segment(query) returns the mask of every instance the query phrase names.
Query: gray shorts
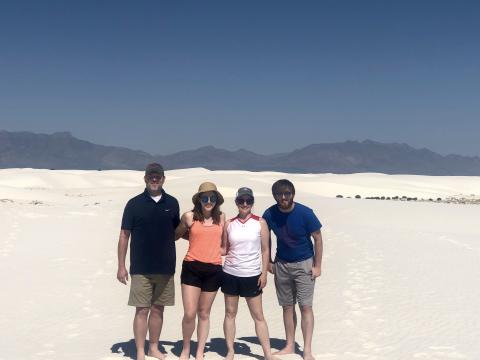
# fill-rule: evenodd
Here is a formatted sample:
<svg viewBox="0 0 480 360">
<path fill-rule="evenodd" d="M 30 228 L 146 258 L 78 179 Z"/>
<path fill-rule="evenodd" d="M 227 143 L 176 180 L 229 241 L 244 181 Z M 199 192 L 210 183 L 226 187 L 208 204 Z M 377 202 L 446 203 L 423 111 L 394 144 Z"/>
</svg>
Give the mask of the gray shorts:
<svg viewBox="0 0 480 360">
<path fill-rule="evenodd" d="M 136 275 L 131 275 L 131 284 L 128 305 L 138 307 L 150 307 L 151 305 L 168 306 L 174 306 L 174 301 L 175 290 L 174 287 L 174 276 L 172 275 L 155 274 L 149 275 Z"/>
<path fill-rule="evenodd" d="M 314 289 L 315 285 L 315 279 L 312 279 L 312 275 L 313 257 L 299 262 L 286 262 L 277 259 L 274 264 L 274 279 L 278 301 L 281 306 L 289 305 L 293 305 L 298 302 L 301 306 L 312 306 L 313 302 Z"/>
</svg>

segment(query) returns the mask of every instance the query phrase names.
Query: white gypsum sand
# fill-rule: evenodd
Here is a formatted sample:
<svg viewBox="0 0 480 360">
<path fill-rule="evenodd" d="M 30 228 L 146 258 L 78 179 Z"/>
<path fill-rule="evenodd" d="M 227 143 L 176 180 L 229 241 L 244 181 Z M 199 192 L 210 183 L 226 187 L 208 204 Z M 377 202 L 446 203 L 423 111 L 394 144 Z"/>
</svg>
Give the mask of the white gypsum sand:
<svg viewBox="0 0 480 360">
<path fill-rule="evenodd" d="M 203 180 L 215 181 L 225 198 L 223 209 L 229 217 L 236 215 L 233 200 L 236 188 L 250 186 L 256 194 L 255 213 L 260 214 L 273 203 L 270 191 L 271 184 L 277 179 L 288 178 L 296 185 L 298 201 L 312 207 L 324 225 L 323 231 L 325 251 L 321 277 L 317 284 L 314 304 L 315 324 L 313 349 L 317 359 L 478 359 L 480 352 L 480 316 L 478 310 L 480 295 L 480 206 L 422 202 L 379 201 L 335 198 L 338 193 L 346 196 L 405 196 L 431 198 L 480 194 L 480 177 L 441 177 L 371 174 L 336 175 L 332 174 L 305 175 L 268 172 L 222 171 L 211 172 L 202 168 L 167 171 L 165 190 L 179 199 L 182 212 L 191 208 L 191 197 Z M 0 359 L 127 359 L 134 349 L 132 329 L 133 309 L 127 306 L 128 288 L 116 280 L 117 258 L 116 249 L 122 211 L 127 200 L 142 191 L 143 173 L 138 171 L 62 171 L 19 169 L 0 170 L 0 216 L 4 233 L 0 241 L 0 272 L 2 276 L 2 295 L 0 299 Z M 178 356 L 181 348 L 181 325 L 182 311 L 179 276 L 181 262 L 187 247 L 185 239 L 177 242 L 176 306 L 166 309 L 161 342 L 170 359 Z M 259 358 L 262 354 L 245 301 L 240 301 L 236 339 L 239 357 Z M 281 310 L 276 301 L 273 279 L 270 275 L 263 299 L 273 347 L 278 348 L 284 338 Z M 219 358 L 223 350 L 223 295 L 219 292 L 213 306 L 207 358 Z M 299 323 L 296 342 L 303 344 Z M 290 355 L 281 359 L 298 359 L 299 355 Z"/>
</svg>

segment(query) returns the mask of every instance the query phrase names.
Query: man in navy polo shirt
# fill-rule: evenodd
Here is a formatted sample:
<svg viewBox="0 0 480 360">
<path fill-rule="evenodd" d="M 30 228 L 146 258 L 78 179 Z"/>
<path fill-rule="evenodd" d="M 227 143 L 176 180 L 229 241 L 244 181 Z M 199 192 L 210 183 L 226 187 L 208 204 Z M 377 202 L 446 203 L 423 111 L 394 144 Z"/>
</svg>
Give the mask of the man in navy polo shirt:
<svg viewBox="0 0 480 360">
<path fill-rule="evenodd" d="M 294 186 L 289 180 L 283 179 L 274 183 L 272 187 L 272 193 L 277 203 L 266 210 L 263 216 L 269 227 L 277 237 L 277 247 L 275 261 L 270 267 L 270 272 L 274 273 L 274 278 L 278 301 L 283 308 L 283 317 L 286 336 L 286 346 L 275 354 L 279 355 L 295 353 L 295 330 L 297 321 L 295 309 L 295 305 L 298 301 L 301 313 L 301 326 L 304 340 L 303 359 L 308 360 L 314 360 L 311 348 L 314 324 L 314 315 L 312 310 L 315 280 L 321 273 L 321 267 L 323 248 L 321 229 L 322 225 L 311 209 L 299 203 L 293 201 L 295 194 Z M 314 238 L 314 246 L 311 239 Z"/>
<path fill-rule="evenodd" d="M 164 171 L 160 164 L 152 163 L 146 167 L 144 179 L 146 188 L 144 192 L 129 200 L 124 210 L 118 245 L 118 264 L 117 279 L 127 285 L 128 273 L 125 264 L 128 243 L 131 236 L 130 251 L 130 266 L 131 284 L 128 304 L 136 307 L 133 325 L 135 341 L 137 350 L 137 360 L 145 360 L 145 343 L 148 329 L 149 335 L 149 355 L 162 360 L 166 357 L 159 351 L 158 344 L 163 321 L 164 306 L 174 306 L 174 276 L 176 260 L 174 231 L 179 222 L 179 205 L 177 200 L 162 189 L 165 180 Z"/>
</svg>

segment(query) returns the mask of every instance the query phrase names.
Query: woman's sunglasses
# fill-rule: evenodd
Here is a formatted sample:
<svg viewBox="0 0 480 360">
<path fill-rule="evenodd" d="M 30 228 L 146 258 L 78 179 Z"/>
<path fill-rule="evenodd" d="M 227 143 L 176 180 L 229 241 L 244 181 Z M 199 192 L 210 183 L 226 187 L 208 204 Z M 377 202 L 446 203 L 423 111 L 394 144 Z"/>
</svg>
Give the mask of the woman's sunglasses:
<svg viewBox="0 0 480 360">
<path fill-rule="evenodd" d="M 209 203 L 208 202 L 212 203 L 216 203 L 218 199 L 217 200 L 217 195 L 214 194 L 209 196 L 205 195 L 200 196 L 200 201 L 205 204 Z"/>
<path fill-rule="evenodd" d="M 248 198 L 237 198 L 235 201 L 237 205 L 243 205 L 245 202 L 248 205 L 253 205 L 254 201 L 254 199 L 250 197 Z"/>
</svg>

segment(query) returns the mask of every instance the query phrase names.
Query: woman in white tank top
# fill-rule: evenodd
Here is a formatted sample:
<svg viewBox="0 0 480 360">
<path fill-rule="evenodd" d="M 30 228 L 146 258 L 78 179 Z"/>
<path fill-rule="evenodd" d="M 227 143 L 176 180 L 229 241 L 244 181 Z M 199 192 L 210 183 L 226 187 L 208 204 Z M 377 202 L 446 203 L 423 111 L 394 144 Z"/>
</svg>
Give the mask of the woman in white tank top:
<svg viewBox="0 0 480 360">
<path fill-rule="evenodd" d="M 256 333 L 263 350 L 265 359 L 278 359 L 271 354 L 270 342 L 267 325 L 263 314 L 262 301 L 262 290 L 267 282 L 267 267 L 270 259 L 269 248 L 269 231 L 265 220 L 251 213 L 254 199 L 252 190 L 243 186 L 237 192 L 235 201 L 238 208 L 238 216 L 225 222 L 222 241 L 222 253 L 225 257 L 223 268 L 222 291 L 225 296 L 225 311 L 224 328 L 226 343 L 228 351 L 225 359 L 233 360 L 234 354 L 235 320 L 238 308 L 239 297 L 245 297 L 246 301 L 255 324 Z"/>
</svg>

